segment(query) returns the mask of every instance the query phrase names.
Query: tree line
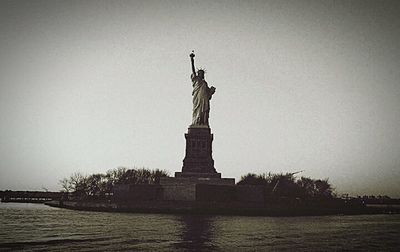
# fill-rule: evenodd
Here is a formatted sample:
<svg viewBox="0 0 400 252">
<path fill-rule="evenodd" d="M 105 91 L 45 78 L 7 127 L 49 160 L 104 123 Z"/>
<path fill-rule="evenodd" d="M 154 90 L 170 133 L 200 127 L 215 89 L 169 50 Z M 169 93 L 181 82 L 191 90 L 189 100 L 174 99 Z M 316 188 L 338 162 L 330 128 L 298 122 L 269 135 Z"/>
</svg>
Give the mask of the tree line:
<svg viewBox="0 0 400 252">
<path fill-rule="evenodd" d="M 59 181 L 62 188 L 61 191 L 78 198 L 103 198 L 112 195 L 115 185 L 140 184 L 159 184 L 161 177 L 169 177 L 168 171 L 158 169 L 154 170 L 143 168 L 138 168 L 128 169 L 123 166 L 118 168 L 109 170 L 105 173 L 100 173 L 88 175 L 84 175 L 78 172 L 74 173 L 70 176 Z M 249 173 L 241 177 L 237 185 L 261 185 L 265 187 L 265 191 L 272 197 L 282 197 L 308 199 L 330 199 L 336 197 L 332 186 L 327 179 L 314 179 L 307 177 L 302 177 L 298 179 L 293 175 L 296 173 L 277 174 L 269 172 L 260 174 Z"/>
<path fill-rule="evenodd" d="M 257 175 L 250 172 L 249 174 L 242 176 L 240 181 L 236 184 L 241 185 L 261 185 L 265 186 L 265 190 L 272 196 L 283 197 L 297 198 L 306 199 L 330 199 L 336 197 L 334 189 L 327 179 L 314 179 L 307 177 L 302 177 L 298 179 L 294 176 L 294 173 L 279 174 L 269 173 L 265 173 Z"/>
<path fill-rule="evenodd" d="M 154 170 L 143 168 L 138 168 L 128 169 L 124 167 L 119 167 L 119 168 L 108 170 L 105 174 L 101 173 L 86 175 L 78 172 L 74 173 L 69 177 L 60 180 L 59 183 L 62 188 L 61 192 L 70 193 L 76 197 L 82 198 L 87 197 L 97 197 L 101 198 L 112 194 L 113 190 L 116 185 L 131 184 L 159 184 L 161 177 L 168 177 L 168 171 L 158 169 Z"/>
</svg>

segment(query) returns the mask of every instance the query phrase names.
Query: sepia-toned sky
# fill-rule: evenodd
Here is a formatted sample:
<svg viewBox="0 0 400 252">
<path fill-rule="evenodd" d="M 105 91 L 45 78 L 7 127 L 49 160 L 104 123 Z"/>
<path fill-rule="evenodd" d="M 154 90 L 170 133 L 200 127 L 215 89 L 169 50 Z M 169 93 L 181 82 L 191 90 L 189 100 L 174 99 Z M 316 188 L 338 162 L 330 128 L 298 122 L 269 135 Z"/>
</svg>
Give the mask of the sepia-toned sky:
<svg viewBox="0 0 400 252">
<path fill-rule="evenodd" d="M 207 68 L 206 81 L 217 88 L 211 103 L 210 125 L 214 134 L 213 153 L 216 169 L 225 177 L 239 178 L 246 173 L 305 171 L 299 175 L 329 179 L 339 193 L 387 195 L 400 198 L 400 1 L 121 1 L 4 1 L 0 1 L 0 189 L 27 190 L 60 189 L 57 181 L 77 171 L 87 174 L 101 172 L 121 166 L 167 169 L 171 174 L 181 170 L 185 147 L 184 133 L 191 122 L 191 91 L 189 54 L 194 48 L 196 66 Z"/>
</svg>

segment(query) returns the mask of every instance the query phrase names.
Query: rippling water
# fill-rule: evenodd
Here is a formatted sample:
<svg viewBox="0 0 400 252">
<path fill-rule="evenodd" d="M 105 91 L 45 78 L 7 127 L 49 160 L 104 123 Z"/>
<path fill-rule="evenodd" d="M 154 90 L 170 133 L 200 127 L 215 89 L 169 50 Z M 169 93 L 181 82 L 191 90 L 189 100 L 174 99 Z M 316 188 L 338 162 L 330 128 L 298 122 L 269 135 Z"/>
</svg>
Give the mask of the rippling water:
<svg viewBox="0 0 400 252">
<path fill-rule="evenodd" d="M 366 251 L 400 251 L 400 215 L 325 216 L 321 217 L 266 217 L 210 216 L 148 214 L 120 213 L 109 213 L 78 211 L 54 208 L 38 204 L 8 203 L 0 203 L 0 250 L 61 250 L 100 251 L 108 250 L 121 251 L 228 251 L 340 251 L 345 250 L 352 251 L 357 250 Z"/>
</svg>

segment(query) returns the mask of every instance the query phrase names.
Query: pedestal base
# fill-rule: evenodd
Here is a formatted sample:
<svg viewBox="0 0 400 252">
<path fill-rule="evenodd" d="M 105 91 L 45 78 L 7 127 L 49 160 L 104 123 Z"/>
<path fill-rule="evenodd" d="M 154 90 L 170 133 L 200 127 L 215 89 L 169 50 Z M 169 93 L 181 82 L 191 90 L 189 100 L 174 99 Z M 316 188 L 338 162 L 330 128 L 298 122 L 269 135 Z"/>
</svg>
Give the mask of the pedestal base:
<svg viewBox="0 0 400 252">
<path fill-rule="evenodd" d="M 184 175 L 177 175 L 180 176 L 188 177 L 187 175 L 191 174 L 192 176 L 199 177 L 195 174 L 208 174 L 207 177 L 220 177 L 220 173 L 218 176 L 214 165 L 214 161 L 212 157 L 212 148 L 213 134 L 208 126 L 190 126 L 186 135 L 185 133 L 186 145 L 185 157 L 183 161 L 182 174 Z"/>
<path fill-rule="evenodd" d="M 221 185 L 235 185 L 235 179 L 233 178 L 211 178 L 191 177 L 161 177 L 160 180 L 160 184 L 161 186 L 172 185 L 179 185 L 198 184 Z"/>
<path fill-rule="evenodd" d="M 183 177 L 187 177 L 204 178 L 221 178 L 221 173 L 204 173 L 186 172 L 175 172 L 175 176 L 176 178 Z"/>
</svg>

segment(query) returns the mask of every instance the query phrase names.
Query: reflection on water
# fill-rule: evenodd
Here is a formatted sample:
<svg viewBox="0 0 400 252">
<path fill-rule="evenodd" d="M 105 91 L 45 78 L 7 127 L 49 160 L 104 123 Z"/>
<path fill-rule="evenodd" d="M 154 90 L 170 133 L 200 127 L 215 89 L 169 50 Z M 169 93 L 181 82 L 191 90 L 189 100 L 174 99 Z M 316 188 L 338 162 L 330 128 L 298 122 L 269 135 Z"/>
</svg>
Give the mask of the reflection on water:
<svg viewBox="0 0 400 252">
<path fill-rule="evenodd" d="M 400 215 L 325 216 L 315 217 L 254 217 L 232 216 L 171 215 L 155 214 L 109 213 L 80 211 L 52 208 L 42 205 L 14 203 L 0 203 L 0 251 L 4 250 L 33 251 L 37 250 L 116 251 L 232 251 L 332 251 L 399 251 L 400 245 Z"/>
<path fill-rule="evenodd" d="M 213 218 L 212 216 L 194 215 L 181 215 L 177 219 L 182 225 L 181 238 L 182 242 L 175 243 L 177 249 L 182 249 L 187 251 L 193 249 L 202 251 L 215 250 L 216 246 L 212 242 L 215 230 Z"/>
</svg>

